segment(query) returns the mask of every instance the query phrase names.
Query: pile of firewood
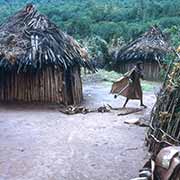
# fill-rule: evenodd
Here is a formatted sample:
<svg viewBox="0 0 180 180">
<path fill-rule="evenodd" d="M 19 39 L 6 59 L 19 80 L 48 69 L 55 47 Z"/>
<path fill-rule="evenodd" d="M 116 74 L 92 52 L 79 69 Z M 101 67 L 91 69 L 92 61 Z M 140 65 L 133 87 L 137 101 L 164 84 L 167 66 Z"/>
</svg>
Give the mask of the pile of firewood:
<svg viewBox="0 0 180 180">
<path fill-rule="evenodd" d="M 85 114 L 94 112 L 98 112 L 103 113 L 110 112 L 110 111 L 109 107 L 104 105 L 105 106 L 101 106 L 97 108 L 91 109 L 87 108 L 83 106 L 71 106 L 73 105 L 66 107 L 62 107 L 58 110 L 61 112 L 68 115 L 80 114 L 78 113 L 83 114 Z"/>
<path fill-rule="evenodd" d="M 169 74 L 164 86 L 159 95 L 157 98 L 157 101 L 153 109 L 151 119 L 151 128 L 149 132 L 149 134 L 153 135 L 159 140 L 165 140 L 173 144 L 175 143 L 175 144 L 179 143 L 180 145 L 180 63 L 176 63 Z"/>
<path fill-rule="evenodd" d="M 132 179 L 134 180 L 142 180 L 140 179 L 149 180 L 169 180 L 171 179 L 178 180 L 180 176 L 180 62 L 176 63 L 171 62 L 168 72 L 161 90 L 158 95 L 156 103 L 152 111 L 151 118 L 150 127 L 148 131 L 146 139 L 148 144 L 149 150 L 152 154 L 150 159 L 139 174 L 139 178 Z"/>
</svg>

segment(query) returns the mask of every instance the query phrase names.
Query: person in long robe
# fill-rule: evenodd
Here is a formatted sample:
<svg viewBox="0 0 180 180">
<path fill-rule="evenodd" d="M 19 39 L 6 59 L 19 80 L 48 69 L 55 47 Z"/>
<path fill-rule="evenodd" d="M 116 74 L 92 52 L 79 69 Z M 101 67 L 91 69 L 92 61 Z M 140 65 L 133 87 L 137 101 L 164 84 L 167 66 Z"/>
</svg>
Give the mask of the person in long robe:
<svg viewBox="0 0 180 180">
<path fill-rule="evenodd" d="M 143 103 L 143 94 L 141 86 L 140 79 L 143 79 L 143 73 L 142 62 L 137 62 L 136 66 L 133 68 L 128 72 L 122 78 L 115 82 L 112 86 L 111 93 L 114 94 L 118 94 L 114 96 L 116 97 L 115 98 L 119 95 L 126 97 L 126 100 L 123 106 L 125 108 L 130 98 L 131 99 L 139 99 L 140 101 L 140 106 L 143 106 L 145 109 L 146 107 Z"/>
</svg>

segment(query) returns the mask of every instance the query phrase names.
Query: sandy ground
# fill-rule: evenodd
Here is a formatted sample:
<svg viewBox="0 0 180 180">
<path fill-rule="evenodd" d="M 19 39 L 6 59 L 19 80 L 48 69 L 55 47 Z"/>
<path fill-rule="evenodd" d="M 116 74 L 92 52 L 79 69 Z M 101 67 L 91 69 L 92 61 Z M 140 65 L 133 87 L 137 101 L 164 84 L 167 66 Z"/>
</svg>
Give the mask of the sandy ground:
<svg viewBox="0 0 180 180">
<path fill-rule="evenodd" d="M 147 118 L 155 100 L 154 92 L 146 92 L 144 96 L 144 100 L 148 108 L 144 111 L 126 116 L 117 116 L 118 111 L 103 114 L 99 113 L 93 113 L 85 115 L 79 114 L 71 116 L 65 115 L 59 112 L 57 107 L 52 106 L 22 105 L 0 105 L 0 180 L 127 180 L 137 176 L 139 170 L 147 158 L 147 151 L 144 145 L 144 140 L 145 128 L 140 127 L 133 125 L 128 125 L 123 122 L 127 119 L 137 119 L 143 116 Z M 115 100 L 109 93 L 110 87 L 100 82 L 84 83 L 84 100 L 83 105 L 90 107 L 97 107 L 108 103 L 115 107 L 121 106 L 124 100 L 122 97 Z M 135 101 L 129 102 L 128 107 L 134 107 L 138 106 L 139 102 Z"/>
</svg>

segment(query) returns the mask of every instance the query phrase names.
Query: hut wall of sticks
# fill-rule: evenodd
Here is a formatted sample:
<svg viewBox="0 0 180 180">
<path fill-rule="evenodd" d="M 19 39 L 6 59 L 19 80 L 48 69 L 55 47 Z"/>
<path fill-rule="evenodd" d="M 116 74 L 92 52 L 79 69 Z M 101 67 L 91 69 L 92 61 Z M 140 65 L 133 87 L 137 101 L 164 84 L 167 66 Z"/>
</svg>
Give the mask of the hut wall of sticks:
<svg viewBox="0 0 180 180">
<path fill-rule="evenodd" d="M 79 104 L 82 99 L 82 84 L 80 74 L 80 68 L 81 66 L 92 70 L 93 68 L 88 60 L 87 53 L 73 38 L 60 30 L 45 16 L 39 13 L 32 4 L 28 4 L 25 8 L 21 10 L 11 17 L 7 19 L 5 23 L 0 26 L 0 101 L 7 101 L 42 102 L 59 103 L 67 105 L 72 104 Z"/>
<path fill-rule="evenodd" d="M 165 147 L 171 145 L 180 145 L 180 62 L 178 62 L 173 65 L 171 64 L 164 83 L 162 88 L 157 98 L 156 104 L 155 105 L 152 111 L 151 117 L 150 126 L 149 130 L 148 130 L 146 139 L 148 143 L 149 147 L 149 150 L 154 153 L 155 157 L 156 156 L 158 152 L 163 146 Z"/>
<path fill-rule="evenodd" d="M 130 70 L 138 61 L 142 61 L 144 65 L 144 78 L 147 80 L 153 80 L 157 81 L 160 80 L 160 73 L 163 62 L 163 60 L 168 52 L 170 52 L 169 44 L 166 37 L 165 36 L 158 27 L 154 26 L 153 26 L 144 34 L 135 40 L 131 42 L 127 45 L 121 48 L 119 52 L 118 53 L 116 61 L 114 65 L 114 69 L 119 72 L 124 73 Z"/>
</svg>

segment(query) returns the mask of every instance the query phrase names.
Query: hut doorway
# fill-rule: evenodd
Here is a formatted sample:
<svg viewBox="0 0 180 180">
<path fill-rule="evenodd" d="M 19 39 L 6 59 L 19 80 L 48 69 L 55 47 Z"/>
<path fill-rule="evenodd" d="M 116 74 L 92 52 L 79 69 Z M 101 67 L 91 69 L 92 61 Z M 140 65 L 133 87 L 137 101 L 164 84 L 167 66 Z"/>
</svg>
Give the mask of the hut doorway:
<svg viewBox="0 0 180 180">
<path fill-rule="evenodd" d="M 64 80 L 66 85 L 65 86 L 65 91 L 67 99 L 67 104 L 65 105 L 68 105 L 73 104 L 74 100 L 73 102 L 73 96 L 72 89 L 73 87 L 71 74 L 71 70 L 65 70 L 64 73 Z"/>
<path fill-rule="evenodd" d="M 71 105 L 72 104 L 76 105 L 81 103 L 79 102 L 81 102 L 83 98 L 82 93 L 82 85 L 80 69 L 79 67 L 74 67 L 74 68 L 64 71 L 64 77 L 65 87 L 64 91 L 66 92 L 67 102 L 66 106 L 67 105 Z"/>
</svg>

